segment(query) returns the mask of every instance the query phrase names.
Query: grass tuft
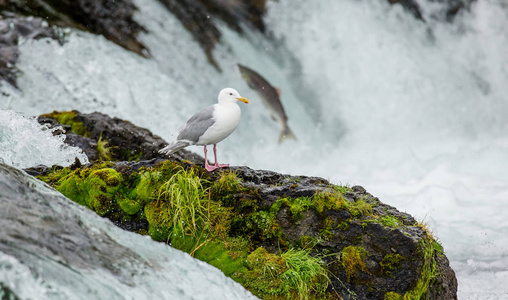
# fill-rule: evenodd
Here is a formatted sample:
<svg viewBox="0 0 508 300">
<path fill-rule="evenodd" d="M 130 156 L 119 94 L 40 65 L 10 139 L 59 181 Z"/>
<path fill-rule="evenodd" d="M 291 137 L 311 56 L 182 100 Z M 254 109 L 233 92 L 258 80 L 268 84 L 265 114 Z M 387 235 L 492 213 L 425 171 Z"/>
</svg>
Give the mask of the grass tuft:
<svg viewBox="0 0 508 300">
<path fill-rule="evenodd" d="M 197 237 L 199 229 L 203 229 L 209 217 L 208 212 L 208 198 L 205 199 L 205 191 L 202 184 L 202 180 L 195 174 L 193 170 L 186 171 L 182 169 L 176 173 L 165 183 L 161 187 L 158 200 L 167 199 L 167 209 L 169 216 L 171 214 L 172 234 L 187 235 Z"/>
<path fill-rule="evenodd" d="M 255 294 L 263 298 L 275 298 L 279 299 L 283 297 L 288 299 L 296 297 L 300 299 L 319 298 L 323 298 L 330 281 L 328 272 L 323 261 L 318 257 L 314 257 L 310 255 L 310 250 L 297 250 L 292 248 L 280 254 L 275 254 L 267 252 L 264 248 L 260 247 L 251 253 L 248 257 L 250 271 L 247 277 L 256 279 L 250 282 L 249 287 L 255 291 Z"/>
<path fill-rule="evenodd" d="M 286 264 L 286 270 L 281 276 L 288 286 L 297 291 L 298 299 L 308 299 L 311 294 L 314 293 L 319 295 L 324 294 L 329 282 L 328 272 L 320 258 L 311 256 L 309 249 L 296 250 L 291 248 L 281 255 Z"/>
</svg>

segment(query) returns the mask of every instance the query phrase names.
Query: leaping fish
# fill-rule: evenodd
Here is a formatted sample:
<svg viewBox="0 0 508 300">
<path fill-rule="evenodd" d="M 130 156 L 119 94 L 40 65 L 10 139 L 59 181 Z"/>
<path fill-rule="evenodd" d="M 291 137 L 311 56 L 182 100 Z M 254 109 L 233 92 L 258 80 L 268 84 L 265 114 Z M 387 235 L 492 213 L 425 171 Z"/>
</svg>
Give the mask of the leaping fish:
<svg viewBox="0 0 508 300">
<path fill-rule="evenodd" d="M 270 112 L 272 118 L 280 123 L 282 127 L 279 138 L 279 143 L 281 143 L 288 138 L 297 139 L 287 124 L 288 119 L 285 113 L 285 111 L 280 101 L 280 97 L 281 93 L 280 89 L 273 87 L 268 81 L 255 71 L 245 66 L 238 64 L 238 67 L 242 77 L 247 82 L 248 86 L 252 89 L 259 95 L 263 102 Z"/>
</svg>

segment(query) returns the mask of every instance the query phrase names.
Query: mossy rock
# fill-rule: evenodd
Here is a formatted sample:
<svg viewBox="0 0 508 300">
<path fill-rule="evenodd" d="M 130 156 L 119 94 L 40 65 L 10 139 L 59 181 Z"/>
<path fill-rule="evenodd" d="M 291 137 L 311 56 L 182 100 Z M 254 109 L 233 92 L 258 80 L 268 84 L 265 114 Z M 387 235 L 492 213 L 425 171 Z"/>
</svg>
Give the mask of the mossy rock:
<svg viewBox="0 0 508 300">
<path fill-rule="evenodd" d="M 65 142 L 72 146 L 81 148 L 91 161 L 137 161 L 151 159 L 162 159 L 167 157 L 157 152 L 167 144 L 162 138 L 153 134 L 148 130 L 135 125 L 127 121 L 116 118 L 112 118 L 104 114 L 96 112 L 92 113 L 82 113 L 76 110 L 70 111 L 54 111 L 50 113 L 41 115 L 37 121 L 52 128 L 62 125 L 66 131 L 66 135 Z M 186 161 L 193 163 L 204 163 L 204 159 L 186 150 L 182 150 L 172 156 L 177 160 L 181 162 Z"/>
<path fill-rule="evenodd" d="M 142 162 L 98 163 L 73 170 L 66 168 L 55 168 L 39 178 L 49 183 L 68 197 L 113 220 L 123 228 L 130 228 L 129 223 L 147 222 L 146 230 L 135 230 L 149 235 L 155 240 L 166 243 L 216 267 L 263 299 L 284 299 L 290 297 L 321 299 L 334 298 L 338 295 L 345 299 L 369 297 L 373 299 L 396 299 L 396 294 L 411 300 L 428 297 L 430 288 L 441 281 L 438 264 L 443 255 L 441 246 L 411 216 L 396 211 L 365 192 L 361 187 L 339 187 L 317 178 L 282 176 L 272 172 L 237 168 L 209 173 L 197 166 L 171 161 L 147 161 L 144 167 Z"/>
</svg>

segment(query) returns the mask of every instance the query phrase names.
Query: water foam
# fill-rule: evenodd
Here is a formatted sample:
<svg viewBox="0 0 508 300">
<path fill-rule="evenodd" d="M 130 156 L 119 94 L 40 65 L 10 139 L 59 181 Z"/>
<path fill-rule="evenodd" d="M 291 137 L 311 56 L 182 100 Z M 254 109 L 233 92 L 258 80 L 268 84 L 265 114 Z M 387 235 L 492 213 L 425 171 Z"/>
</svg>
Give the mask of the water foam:
<svg viewBox="0 0 508 300">
<path fill-rule="evenodd" d="M 8 111 L 0 110 L 0 160 L 4 163 L 19 168 L 26 168 L 35 166 L 40 164 L 48 166 L 56 165 L 67 166 L 71 165 L 77 157 L 81 163 L 88 163 L 88 157 L 78 148 L 70 146 L 64 143 L 65 137 L 64 135 L 53 136 L 53 131 L 63 129 L 61 128 L 48 129 L 46 125 L 41 125 L 37 122 L 35 117 L 26 117 L 13 111 Z"/>
</svg>

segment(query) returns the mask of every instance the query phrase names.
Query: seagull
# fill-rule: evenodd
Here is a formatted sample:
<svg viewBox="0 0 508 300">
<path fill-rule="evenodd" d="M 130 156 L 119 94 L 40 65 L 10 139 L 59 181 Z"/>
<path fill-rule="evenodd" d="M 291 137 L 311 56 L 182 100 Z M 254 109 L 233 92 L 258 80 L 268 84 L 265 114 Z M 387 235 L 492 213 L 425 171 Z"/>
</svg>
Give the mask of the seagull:
<svg viewBox="0 0 508 300">
<path fill-rule="evenodd" d="M 176 139 L 158 152 L 168 155 L 191 145 L 200 145 L 204 146 L 205 165 L 205 169 L 210 172 L 218 168 L 228 167 L 228 164 L 219 164 L 217 160 L 216 144 L 228 137 L 237 127 L 239 123 L 241 115 L 241 110 L 238 104 L 239 101 L 249 104 L 249 100 L 240 96 L 239 92 L 232 88 L 226 88 L 221 90 L 218 96 L 218 103 L 205 108 L 193 115 L 179 131 Z M 209 165 L 207 158 L 207 145 L 213 144 L 213 148 L 215 160 L 215 165 Z"/>
</svg>

